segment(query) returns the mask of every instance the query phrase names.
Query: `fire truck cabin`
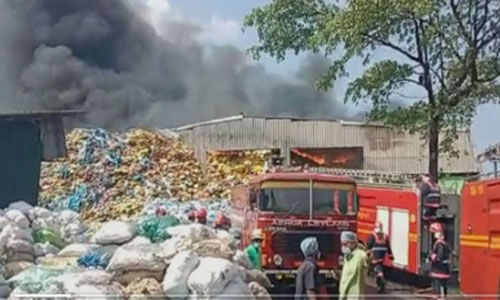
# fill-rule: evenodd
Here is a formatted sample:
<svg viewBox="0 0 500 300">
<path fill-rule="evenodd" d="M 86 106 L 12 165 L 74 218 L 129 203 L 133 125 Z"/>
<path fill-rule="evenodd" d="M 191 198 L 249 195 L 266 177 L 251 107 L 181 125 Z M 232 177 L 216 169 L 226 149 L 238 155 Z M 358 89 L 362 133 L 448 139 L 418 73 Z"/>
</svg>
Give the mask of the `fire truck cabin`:
<svg viewBox="0 0 500 300">
<path fill-rule="evenodd" d="M 304 259 L 299 245 L 305 237 L 316 236 L 319 242 L 321 254 L 321 258 L 319 262 L 320 272 L 328 281 L 333 281 L 340 254 L 340 235 L 342 231 L 347 230 L 356 231 L 357 207 L 358 207 L 355 181 L 349 177 L 325 174 L 304 172 L 275 172 L 253 177 L 247 185 L 237 187 L 232 190 L 232 206 L 233 224 L 243 230 L 243 247 L 249 246 L 252 231 L 257 228 L 263 230 L 264 240 L 262 246 L 262 266 L 265 272 L 275 284 L 288 284 L 293 285 L 296 271 Z"/>
</svg>

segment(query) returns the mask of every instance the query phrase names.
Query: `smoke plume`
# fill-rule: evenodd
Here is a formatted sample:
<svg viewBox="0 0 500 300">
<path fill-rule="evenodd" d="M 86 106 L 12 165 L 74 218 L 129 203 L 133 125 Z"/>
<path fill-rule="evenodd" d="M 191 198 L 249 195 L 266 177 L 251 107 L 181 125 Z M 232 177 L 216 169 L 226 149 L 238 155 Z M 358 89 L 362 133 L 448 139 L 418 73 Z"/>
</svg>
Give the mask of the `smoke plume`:
<svg viewBox="0 0 500 300">
<path fill-rule="evenodd" d="M 317 91 L 312 83 L 329 67 L 326 58 L 312 56 L 304 60 L 293 81 L 269 72 L 262 66 L 250 63 L 244 53 L 235 47 L 202 44 L 195 38 L 204 28 L 185 21 L 163 19 L 161 35 L 123 0 L 2 0 L 0 6 L 0 110 L 47 110 L 80 109 L 86 111 L 85 118 L 73 121 L 81 125 L 102 126 L 115 129 L 133 126 L 169 126 L 235 114 L 240 112 L 259 115 L 291 115 L 301 117 L 320 117 L 339 118 L 345 116 L 345 109 L 342 104 L 337 103 L 331 94 Z"/>
</svg>

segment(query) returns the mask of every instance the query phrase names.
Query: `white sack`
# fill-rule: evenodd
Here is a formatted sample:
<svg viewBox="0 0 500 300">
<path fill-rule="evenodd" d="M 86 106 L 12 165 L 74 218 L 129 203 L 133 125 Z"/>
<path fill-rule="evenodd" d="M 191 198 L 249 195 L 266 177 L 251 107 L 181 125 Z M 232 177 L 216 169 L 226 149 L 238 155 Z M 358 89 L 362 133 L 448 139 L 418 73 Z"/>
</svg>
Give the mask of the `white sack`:
<svg viewBox="0 0 500 300">
<path fill-rule="evenodd" d="M 113 255 L 107 268 L 108 271 L 130 271 L 134 270 L 157 271 L 165 271 L 166 265 L 160 257 L 155 254 L 158 250 L 157 245 L 131 245 L 127 244 L 118 248 Z"/>
<path fill-rule="evenodd" d="M 198 266 L 191 274 L 188 279 L 188 287 L 197 294 L 207 296 L 220 294 L 228 283 L 235 278 L 241 278 L 237 266 L 233 265 L 230 261 L 220 258 L 206 257 L 201 259 Z"/>
<path fill-rule="evenodd" d="M 13 209 L 11 210 L 7 210 L 6 214 L 5 212 L 5 217 L 9 220 L 14 223 L 18 226 L 24 229 L 28 229 L 30 225 L 30 223 L 28 219 L 22 212 L 18 210 Z"/>
<path fill-rule="evenodd" d="M 124 298 L 120 288 L 114 285 L 83 285 L 79 287 L 74 291 L 74 299 L 81 300 L 87 300 L 90 298 L 93 300 L 101 300 L 122 299 Z"/>
<path fill-rule="evenodd" d="M 63 287 L 66 293 L 72 293 L 76 291 L 80 286 L 85 285 L 106 285 L 111 284 L 113 278 L 112 274 L 106 272 L 102 270 L 94 270 L 91 269 L 68 273 L 55 277 L 54 282 L 60 283 Z"/>
<path fill-rule="evenodd" d="M 187 285 L 188 278 L 193 270 L 196 268 L 199 262 L 199 257 L 194 256 L 193 252 L 185 251 L 179 253 L 172 259 L 168 268 L 165 275 L 164 279 L 162 283 L 163 290 L 166 296 L 173 297 L 183 297 L 190 293 Z"/>
<path fill-rule="evenodd" d="M 130 241 L 127 245 L 151 245 L 152 243 L 149 238 L 147 238 L 142 236 L 138 236 L 136 237 Z"/>
<path fill-rule="evenodd" d="M 93 242 L 103 245 L 112 244 L 122 244 L 127 242 L 131 240 L 135 236 L 135 232 L 134 228 L 130 224 L 120 221 L 109 221 L 102 226 L 94 235 L 92 239 Z"/>
<path fill-rule="evenodd" d="M 192 242 L 196 242 L 207 239 L 212 239 L 216 238 L 215 231 L 211 228 L 205 225 L 197 223 L 193 223 L 195 224 L 183 225 L 173 226 L 166 229 L 168 234 L 174 237 L 181 237 L 189 240 Z"/>
<path fill-rule="evenodd" d="M 16 202 L 10 203 L 10 204 L 7 209 L 8 210 L 17 210 L 24 214 L 26 216 L 28 215 L 29 211 L 33 209 L 33 206 L 23 201 L 18 201 Z"/>
<path fill-rule="evenodd" d="M 23 229 L 18 226 L 14 224 L 8 224 L 3 228 L 1 233 L 3 237 L 5 237 L 8 239 L 17 239 L 24 240 L 31 243 L 34 243 L 34 241 L 31 229 Z"/>
<path fill-rule="evenodd" d="M 9 287 L 8 285 L 0 285 L 0 299 L 7 299 L 11 293 L 12 291 Z"/>
<path fill-rule="evenodd" d="M 34 246 L 34 255 L 37 257 L 53 255 L 57 255 L 60 251 L 60 249 L 53 245 L 49 243 L 36 243 Z"/>
<path fill-rule="evenodd" d="M 64 225 L 66 225 L 74 223 L 81 220 L 79 214 L 71 210 L 64 210 L 60 212 L 59 212 L 57 217 L 61 222 Z"/>
<path fill-rule="evenodd" d="M 233 260 L 234 262 L 248 270 L 253 269 L 253 265 L 250 260 L 248 256 L 245 252 L 241 250 L 237 250 L 234 256 Z"/>
<path fill-rule="evenodd" d="M 6 248 L 9 252 L 20 252 L 29 253 L 34 256 L 34 249 L 33 244 L 27 241 L 19 239 L 15 239 L 11 238 L 7 241 Z"/>
<path fill-rule="evenodd" d="M 248 286 L 254 296 L 259 300 L 272 300 L 272 298 L 268 291 L 258 283 L 256 282 L 252 282 L 248 284 Z"/>
<path fill-rule="evenodd" d="M 33 222 L 34 221 L 40 219 L 48 219 L 53 217 L 54 213 L 47 209 L 42 207 L 33 207 L 27 214 L 28 219 Z"/>
<path fill-rule="evenodd" d="M 233 280 L 228 283 L 221 293 L 210 299 L 216 300 L 220 300 L 225 299 L 223 300 L 235 299 L 250 300 L 254 300 L 255 298 L 252 292 L 246 283 L 242 281 L 237 279 L 238 280 Z"/>
<path fill-rule="evenodd" d="M 87 252 L 88 251 L 96 249 L 100 246 L 99 245 L 93 244 L 71 244 L 62 249 L 59 253 L 58 256 L 67 257 L 78 257 Z"/>
<path fill-rule="evenodd" d="M 9 220 L 4 216 L 0 216 L 0 231 L 6 226 L 9 224 Z"/>
</svg>

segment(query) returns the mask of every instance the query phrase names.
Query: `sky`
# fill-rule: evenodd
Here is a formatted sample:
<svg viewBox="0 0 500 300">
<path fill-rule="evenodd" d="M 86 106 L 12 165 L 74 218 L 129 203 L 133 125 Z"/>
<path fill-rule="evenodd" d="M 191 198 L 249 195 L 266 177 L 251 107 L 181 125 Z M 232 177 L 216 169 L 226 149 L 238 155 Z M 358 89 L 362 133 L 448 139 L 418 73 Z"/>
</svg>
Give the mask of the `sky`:
<svg viewBox="0 0 500 300">
<path fill-rule="evenodd" d="M 161 18 L 163 14 L 185 19 L 202 25 L 206 30 L 199 38 L 205 41 L 216 44 L 232 44 L 244 50 L 258 41 L 257 36 L 252 30 L 241 31 L 241 22 L 244 16 L 250 12 L 252 8 L 271 2 L 267 0 L 150 0 L 145 0 L 151 7 L 156 7 L 155 11 L 157 15 L 152 18 Z M 479 109 L 473 125 L 471 129 L 472 137 L 476 153 L 493 144 L 500 142 L 500 134 L 494 132 L 500 132 L 500 105 L 486 105 Z M 304 55 L 300 56 L 289 55 L 284 62 L 279 63 L 268 57 L 264 57 L 258 62 L 265 65 L 267 69 L 285 76 L 295 73 Z M 342 98 L 350 78 L 337 81 L 332 92 Z M 348 72 L 354 77 L 362 72 L 362 66 L 358 63 L 354 63 L 349 66 Z M 379 50 L 378 56 L 385 56 L 384 52 Z M 360 108 L 350 107 L 348 109 L 359 110 Z"/>
</svg>

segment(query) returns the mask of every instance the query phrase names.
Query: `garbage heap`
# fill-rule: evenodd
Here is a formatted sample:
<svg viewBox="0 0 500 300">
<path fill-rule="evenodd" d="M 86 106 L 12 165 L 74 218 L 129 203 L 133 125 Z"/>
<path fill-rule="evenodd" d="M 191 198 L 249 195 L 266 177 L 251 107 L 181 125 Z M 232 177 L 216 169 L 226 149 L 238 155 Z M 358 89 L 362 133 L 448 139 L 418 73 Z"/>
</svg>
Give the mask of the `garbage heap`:
<svg viewBox="0 0 500 300">
<path fill-rule="evenodd" d="M 221 198 L 229 198 L 230 189 L 235 186 L 247 182 L 248 178 L 252 175 L 262 174 L 265 162 L 269 159 L 272 153 L 268 150 L 250 150 L 248 151 L 215 151 L 207 153 L 207 185 L 206 190 L 208 194 L 217 195 Z"/>
<path fill-rule="evenodd" d="M 199 199 L 206 184 L 199 164 L 191 151 L 171 133 L 167 132 L 162 133 L 137 129 L 122 133 L 113 133 L 100 129 L 75 129 L 67 135 L 68 157 L 42 165 L 40 189 L 40 203 L 51 209 L 70 209 L 77 212 L 81 212 L 84 219 L 99 221 L 103 221 L 119 217 L 125 219 L 130 218 L 142 210 L 145 201 L 158 198 L 174 198 L 182 200 Z"/>
<path fill-rule="evenodd" d="M 212 299 L 229 298 L 236 295 L 244 299 L 271 299 L 266 289 L 272 287 L 266 276 L 260 271 L 252 270 L 247 256 L 237 248 L 237 244 L 228 232 L 215 230 L 205 225 L 188 223 L 170 214 L 151 214 L 151 207 L 145 210 L 134 221 L 120 221 L 114 220 L 101 224 L 94 232 L 85 226 L 74 211 L 53 212 L 43 208 L 34 208 L 24 203 L 16 203 L 4 211 L 0 211 L 0 236 L 2 248 L 0 254 L 0 298 L 19 299 L 21 294 L 71 294 L 77 298 L 91 297 L 101 299 L 159 297 L 199 299 Z M 73 225 L 80 224 L 78 231 Z"/>
</svg>

